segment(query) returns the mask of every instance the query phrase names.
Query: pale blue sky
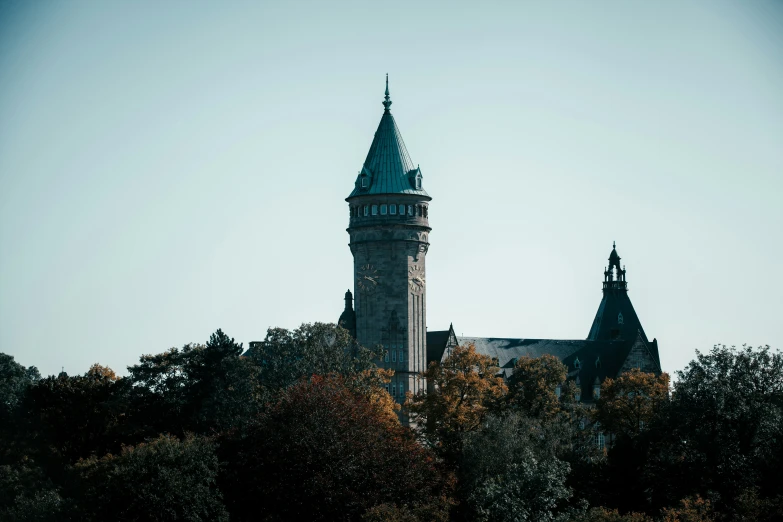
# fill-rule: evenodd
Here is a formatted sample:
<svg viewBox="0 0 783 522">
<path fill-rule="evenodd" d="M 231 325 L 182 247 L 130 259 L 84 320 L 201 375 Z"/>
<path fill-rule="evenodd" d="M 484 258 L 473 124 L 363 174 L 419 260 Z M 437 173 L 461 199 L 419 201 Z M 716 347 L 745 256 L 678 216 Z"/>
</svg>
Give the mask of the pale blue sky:
<svg viewBox="0 0 783 522">
<path fill-rule="evenodd" d="M 217 327 L 244 342 L 262 339 L 268 327 L 337 320 L 352 279 L 345 203 L 381 115 L 384 74 L 389 72 L 394 115 L 414 162 L 420 164 L 430 196 L 431 245 L 427 259 L 429 329 L 444 329 L 453 321 L 459 335 L 584 339 L 601 298 L 602 273 L 614 239 L 627 270 L 631 298 L 649 336 L 658 338 L 664 370 L 675 371 L 715 343 L 783 346 L 783 203 L 783 2 L 700 2 L 217 2 L 7 1 L 0 3 L 0 350 L 46 373 L 82 373 L 95 361 L 122 371 L 142 354 L 206 340 Z"/>
</svg>

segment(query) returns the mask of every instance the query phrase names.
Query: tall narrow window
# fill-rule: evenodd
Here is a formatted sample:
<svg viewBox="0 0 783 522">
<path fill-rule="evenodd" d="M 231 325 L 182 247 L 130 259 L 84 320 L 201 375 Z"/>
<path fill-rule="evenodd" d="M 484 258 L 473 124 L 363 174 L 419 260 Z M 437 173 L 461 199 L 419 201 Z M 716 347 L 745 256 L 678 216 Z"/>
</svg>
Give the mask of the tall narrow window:
<svg viewBox="0 0 783 522">
<path fill-rule="evenodd" d="M 396 397 L 396 386 L 393 384 L 391 384 L 391 395 L 394 397 Z"/>
<path fill-rule="evenodd" d="M 405 351 L 401 350 L 399 352 L 399 362 L 404 362 L 404 352 Z"/>
<path fill-rule="evenodd" d="M 364 216 L 368 216 L 368 206 L 366 205 L 364 205 L 363 212 Z"/>
<path fill-rule="evenodd" d="M 405 396 L 404 387 L 403 382 L 399 383 L 399 395 L 400 397 L 404 397 Z"/>
<path fill-rule="evenodd" d="M 397 211 L 397 206 L 396 204 L 392 204 L 391 206 L 390 204 L 389 211 L 390 215 L 396 215 Z"/>
<path fill-rule="evenodd" d="M 385 351 L 384 360 L 384 362 L 389 362 L 389 352 L 387 351 Z"/>
<path fill-rule="evenodd" d="M 374 216 L 378 214 L 378 206 L 377 204 L 373 204 L 372 207 L 372 215 Z"/>
<path fill-rule="evenodd" d="M 382 204 L 381 207 L 381 215 L 386 215 L 387 213 L 387 206 L 386 204 Z"/>
<path fill-rule="evenodd" d="M 399 207 L 399 213 L 401 216 L 405 215 L 405 206 L 404 204 L 400 204 Z"/>
<path fill-rule="evenodd" d="M 367 177 L 365 175 L 361 180 L 361 187 L 363 188 L 367 188 L 369 185 L 369 181 Z"/>
<path fill-rule="evenodd" d="M 414 205 L 408 205 L 408 214 L 409 216 L 413 216 L 414 215 L 413 206 Z"/>
<path fill-rule="evenodd" d="M 396 350 L 392 350 L 391 354 L 392 356 L 392 362 L 397 362 L 397 352 Z"/>
</svg>

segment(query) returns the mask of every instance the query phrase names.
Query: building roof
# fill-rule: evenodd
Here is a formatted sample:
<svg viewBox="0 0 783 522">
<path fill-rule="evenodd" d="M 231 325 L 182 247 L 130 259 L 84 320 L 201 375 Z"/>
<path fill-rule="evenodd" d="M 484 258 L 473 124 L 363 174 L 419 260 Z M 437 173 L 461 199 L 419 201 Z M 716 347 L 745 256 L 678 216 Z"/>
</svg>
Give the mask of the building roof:
<svg viewBox="0 0 783 522">
<path fill-rule="evenodd" d="M 495 358 L 505 378 L 510 377 L 517 360 L 522 357 L 538 357 L 548 354 L 558 357 L 568 368 L 568 380 L 577 380 L 582 396 L 582 402 L 592 402 L 594 385 L 602 383 L 607 377 L 614 378 L 619 374 L 631 351 L 638 341 L 642 341 L 651 355 L 654 366 L 660 371 L 660 363 L 658 358 L 657 343 L 649 343 L 641 337 L 639 332 L 635 338 L 597 341 L 585 340 L 521 339 L 507 338 L 489 338 L 454 336 L 451 330 L 427 332 L 428 362 L 439 361 L 448 356 L 450 333 L 452 337 L 452 342 L 462 346 L 474 345 L 477 353 Z"/>
<path fill-rule="evenodd" d="M 408 194 L 429 197 L 425 190 L 416 188 L 416 178 L 421 179 L 421 170 L 413 164 L 393 116 L 390 111 L 391 101 L 389 95 L 387 74 L 386 92 L 384 104 L 384 112 L 361 170 L 357 177 L 354 190 L 350 193 L 349 198 L 357 196 L 387 194 Z M 367 179 L 365 187 L 362 182 L 363 177 Z"/>
</svg>

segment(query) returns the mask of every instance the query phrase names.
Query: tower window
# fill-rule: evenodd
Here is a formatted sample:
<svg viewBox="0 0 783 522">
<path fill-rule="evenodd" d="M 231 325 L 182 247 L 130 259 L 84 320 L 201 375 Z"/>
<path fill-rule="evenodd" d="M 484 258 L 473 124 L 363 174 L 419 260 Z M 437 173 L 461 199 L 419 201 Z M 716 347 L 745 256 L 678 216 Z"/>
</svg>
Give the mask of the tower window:
<svg viewBox="0 0 783 522">
<path fill-rule="evenodd" d="M 394 397 L 396 397 L 396 386 L 393 384 L 391 384 L 391 395 Z"/>
<path fill-rule="evenodd" d="M 392 356 L 392 362 L 396 362 L 397 360 L 397 354 L 396 350 L 392 350 L 391 354 Z"/>
<path fill-rule="evenodd" d="M 399 207 L 399 213 L 401 216 L 405 215 L 405 206 L 404 204 L 400 204 Z"/>
<path fill-rule="evenodd" d="M 387 213 L 387 206 L 386 204 L 382 204 L 380 208 L 381 208 L 381 215 L 386 215 Z"/>
<path fill-rule="evenodd" d="M 378 214 L 378 206 L 377 204 L 373 204 L 372 207 L 372 215 L 374 216 Z"/>
<path fill-rule="evenodd" d="M 400 397 L 404 397 L 405 396 L 404 387 L 403 382 L 399 383 L 399 395 Z"/>
<path fill-rule="evenodd" d="M 408 214 L 409 216 L 413 216 L 414 215 L 413 206 L 414 205 L 408 205 Z"/>
<path fill-rule="evenodd" d="M 389 362 L 389 352 L 387 351 L 385 351 L 384 358 L 384 362 Z"/>
<path fill-rule="evenodd" d="M 421 188 L 421 178 L 419 177 L 417 177 L 415 181 L 415 185 L 417 190 L 420 190 Z"/>
<path fill-rule="evenodd" d="M 364 216 L 368 216 L 368 206 L 366 205 L 364 205 L 364 209 L 363 210 Z"/>
<path fill-rule="evenodd" d="M 423 214 L 426 219 L 428 216 L 428 207 L 424 206 L 426 207 L 423 207 Z"/>
<path fill-rule="evenodd" d="M 397 205 L 396 204 L 392 204 L 391 206 L 390 204 L 389 211 L 390 215 L 396 215 L 397 207 Z"/>
<path fill-rule="evenodd" d="M 404 352 L 405 351 L 401 350 L 399 352 L 399 362 L 404 362 Z"/>
</svg>

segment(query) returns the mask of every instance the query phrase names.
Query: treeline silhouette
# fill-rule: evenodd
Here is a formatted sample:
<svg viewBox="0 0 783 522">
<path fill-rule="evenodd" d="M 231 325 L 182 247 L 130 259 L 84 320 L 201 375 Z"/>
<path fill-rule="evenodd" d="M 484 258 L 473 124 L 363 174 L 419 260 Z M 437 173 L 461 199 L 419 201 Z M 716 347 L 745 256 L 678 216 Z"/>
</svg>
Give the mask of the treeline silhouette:
<svg viewBox="0 0 783 522">
<path fill-rule="evenodd" d="M 783 520 L 783 355 L 768 348 L 717 346 L 699 355 L 670 383 L 667 377 L 633 371 L 603 383 L 592 407 L 577 399 L 575 386 L 566 381 L 567 370 L 556 357 L 519 358 L 509 380 L 500 379 L 496 362 L 469 346 L 455 348 L 448 359 L 426 370 L 431 393 L 409 396 L 401 409 L 384 389 L 392 373 L 376 366 L 381 352 L 358 346 L 345 329 L 315 322 L 294 330 L 270 329 L 264 341 L 242 356 L 243 347 L 218 329 L 204 345 L 191 344 L 154 355 L 145 355 L 122 377 L 96 363 L 84 375 L 41 377 L 35 367 L 26 368 L 0 353 L 0 521 L 270 521 L 287 520 L 437 521 L 458 520 L 620 522 L 664 521 Z"/>
</svg>

